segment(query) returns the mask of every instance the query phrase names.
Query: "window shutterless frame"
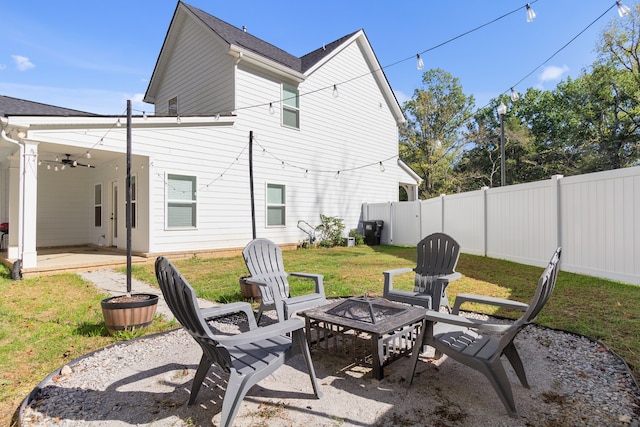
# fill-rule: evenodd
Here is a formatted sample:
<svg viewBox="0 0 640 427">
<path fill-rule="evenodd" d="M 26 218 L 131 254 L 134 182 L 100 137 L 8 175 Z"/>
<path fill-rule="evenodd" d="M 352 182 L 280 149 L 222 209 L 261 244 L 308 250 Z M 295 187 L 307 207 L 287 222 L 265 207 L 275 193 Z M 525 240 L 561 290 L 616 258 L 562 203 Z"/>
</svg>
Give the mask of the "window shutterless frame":
<svg viewBox="0 0 640 427">
<path fill-rule="evenodd" d="M 298 129 L 300 128 L 300 116 L 299 93 L 297 88 L 291 85 L 283 84 L 282 87 L 282 126 Z"/>
<path fill-rule="evenodd" d="M 193 228 L 197 227 L 197 206 L 196 187 L 197 181 L 195 176 L 172 174 L 166 174 L 166 229 Z"/>
<path fill-rule="evenodd" d="M 266 227 L 282 226 L 286 226 L 286 185 L 278 184 L 267 183 L 266 188 Z"/>
</svg>

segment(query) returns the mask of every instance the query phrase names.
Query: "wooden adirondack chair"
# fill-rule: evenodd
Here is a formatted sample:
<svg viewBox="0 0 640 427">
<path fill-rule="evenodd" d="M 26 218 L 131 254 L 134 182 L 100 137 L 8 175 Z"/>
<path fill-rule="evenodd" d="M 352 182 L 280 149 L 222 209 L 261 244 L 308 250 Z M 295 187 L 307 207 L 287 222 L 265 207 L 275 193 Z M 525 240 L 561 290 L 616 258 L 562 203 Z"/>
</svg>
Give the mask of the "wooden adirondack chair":
<svg viewBox="0 0 640 427">
<path fill-rule="evenodd" d="M 264 310 L 276 308 L 279 320 L 289 319 L 294 312 L 327 304 L 323 284 L 323 275 L 298 272 L 286 272 L 283 265 L 282 250 L 272 241 L 262 238 L 253 239 L 244 249 L 243 254 L 244 260 L 251 276 L 246 279 L 247 283 L 258 285 L 261 296 L 261 303 L 256 316 L 258 323 Z M 301 277 L 313 280 L 315 284 L 315 292 L 295 297 L 290 296 L 289 284 L 287 280 L 289 276 Z"/>
<path fill-rule="evenodd" d="M 156 276 L 166 302 L 176 318 L 202 348 L 203 354 L 193 381 L 189 405 L 194 403 L 199 390 L 212 364 L 216 365 L 230 375 L 222 404 L 221 426 L 231 426 L 245 395 L 252 386 L 278 369 L 294 353 L 301 352 L 304 357 L 311 381 L 314 393 L 317 398 L 321 397 L 304 331 L 304 324 L 299 318 L 281 322 L 265 327 L 258 328 L 249 303 L 241 303 L 229 304 L 200 311 L 194 290 L 173 265 L 165 257 L 159 257 L 155 264 Z M 230 336 L 215 336 L 207 324 L 207 320 L 239 311 L 245 312 L 249 321 L 250 331 Z"/>
<path fill-rule="evenodd" d="M 558 248 L 540 278 L 532 302 L 528 304 L 504 299 L 468 294 L 461 294 L 456 297 L 453 314 L 430 311 L 426 314 L 426 328 L 422 331 L 419 341 L 436 349 L 436 357 L 442 353 L 484 374 L 488 379 L 503 403 L 509 415 L 515 416 L 517 412 L 510 383 L 501 360 L 502 355 L 506 356 L 523 386 L 529 388 L 522 361 L 512 341 L 524 327 L 533 322 L 548 300 L 555 286 L 561 252 L 561 248 Z M 486 322 L 457 315 L 459 307 L 463 302 L 473 302 L 511 308 L 526 311 L 519 319 L 509 324 L 499 324 Z M 408 385 L 412 384 L 419 352 L 413 351 Z"/>
<path fill-rule="evenodd" d="M 417 264 L 415 268 L 399 268 L 383 272 L 384 278 L 384 284 L 383 297 L 389 300 L 420 306 L 438 311 L 443 304 L 450 310 L 446 289 L 449 283 L 463 276 L 455 270 L 459 256 L 460 246 L 453 238 L 443 233 L 434 233 L 427 236 L 417 244 Z M 394 276 L 414 271 L 415 273 L 414 287 L 413 292 L 395 289 L 393 283 Z"/>
</svg>

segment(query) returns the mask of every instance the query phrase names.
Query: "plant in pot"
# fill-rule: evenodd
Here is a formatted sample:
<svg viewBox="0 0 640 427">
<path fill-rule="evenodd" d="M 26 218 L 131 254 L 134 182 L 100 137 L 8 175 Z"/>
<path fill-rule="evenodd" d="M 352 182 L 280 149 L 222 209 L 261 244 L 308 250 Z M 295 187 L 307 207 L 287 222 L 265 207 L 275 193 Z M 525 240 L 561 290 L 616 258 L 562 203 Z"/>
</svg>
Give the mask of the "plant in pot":
<svg viewBox="0 0 640 427">
<path fill-rule="evenodd" d="M 158 301 L 158 295 L 142 293 L 132 294 L 131 265 L 131 150 L 131 103 L 128 99 L 127 104 L 127 155 L 126 162 L 126 218 L 127 240 L 127 250 L 126 295 L 109 297 L 101 301 L 101 306 L 107 330 L 112 334 L 123 331 L 142 328 L 150 324 L 154 317 Z"/>
</svg>

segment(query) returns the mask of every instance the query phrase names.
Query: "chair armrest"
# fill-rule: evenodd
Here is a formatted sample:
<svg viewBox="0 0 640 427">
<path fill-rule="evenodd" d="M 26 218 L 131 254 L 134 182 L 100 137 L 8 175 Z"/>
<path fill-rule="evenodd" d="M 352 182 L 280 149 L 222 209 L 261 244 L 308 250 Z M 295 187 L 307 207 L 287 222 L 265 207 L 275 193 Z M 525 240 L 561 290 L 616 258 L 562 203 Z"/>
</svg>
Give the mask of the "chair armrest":
<svg viewBox="0 0 640 427">
<path fill-rule="evenodd" d="M 266 326 L 257 328 L 248 332 L 230 336 L 215 336 L 216 340 L 223 346 L 237 346 L 271 338 L 277 336 L 282 336 L 294 331 L 304 328 L 304 322 L 300 319 L 290 319 Z"/>
<path fill-rule="evenodd" d="M 250 330 L 257 328 L 255 317 L 250 304 L 245 302 L 236 302 L 234 303 L 230 303 L 203 309 L 200 312 L 205 321 L 208 321 L 217 318 L 236 313 L 244 312 L 246 314 Z"/>
<path fill-rule="evenodd" d="M 479 332 L 484 332 L 503 333 L 513 325 L 511 324 L 503 324 L 489 323 L 481 320 L 469 318 L 462 316 L 441 312 L 437 312 L 429 309 L 426 313 L 425 318 L 427 322 L 437 322 L 460 326 L 475 330 Z"/>
<path fill-rule="evenodd" d="M 506 299 L 474 294 L 457 294 L 452 310 L 452 314 L 458 314 L 460 306 L 466 302 L 471 302 L 490 305 L 517 310 L 524 311 L 528 310 L 529 304 Z"/>
<path fill-rule="evenodd" d="M 388 270 L 383 272 L 384 280 L 384 286 L 383 295 L 386 295 L 389 291 L 393 290 L 393 277 L 397 275 L 415 271 L 411 268 L 398 268 L 396 269 Z"/>
<path fill-rule="evenodd" d="M 438 276 L 439 279 L 448 282 L 446 283 L 452 282 L 461 278 L 462 276 L 462 274 L 458 272 L 453 272 L 453 273 L 445 275 Z"/>
<path fill-rule="evenodd" d="M 323 283 L 323 274 L 317 274 L 301 272 L 289 272 L 288 274 L 291 276 L 305 278 L 313 280 L 315 283 L 316 292 L 324 296 L 325 295 Z"/>
</svg>

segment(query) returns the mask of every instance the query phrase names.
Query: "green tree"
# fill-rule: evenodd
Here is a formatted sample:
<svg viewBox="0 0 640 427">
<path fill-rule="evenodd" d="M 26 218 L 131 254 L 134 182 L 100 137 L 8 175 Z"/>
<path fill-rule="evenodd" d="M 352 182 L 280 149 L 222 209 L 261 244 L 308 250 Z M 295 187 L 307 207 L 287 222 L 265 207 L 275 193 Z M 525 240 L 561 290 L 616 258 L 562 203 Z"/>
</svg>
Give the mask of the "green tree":
<svg viewBox="0 0 640 427">
<path fill-rule="evenodd" d="M 404 104 L 403 109 L 408 120 L 400 130 L 400 155 L 403 161 L 413 168 L 423 179 L 421 191 L 421 198 L 437 196 L 442 193 L 451 192 L 457 190 L 456 177 L 452 172 L 454 166 L 460 155 L 465 142 L 462 132 L 464 123 L 470 118 L 474 102 L 473 97 L 465 95 L 457 78 L 439 68 L 424 72 L 422 82 L 424 88 L 415 90 L 412 98 Z"/>
</svg>

